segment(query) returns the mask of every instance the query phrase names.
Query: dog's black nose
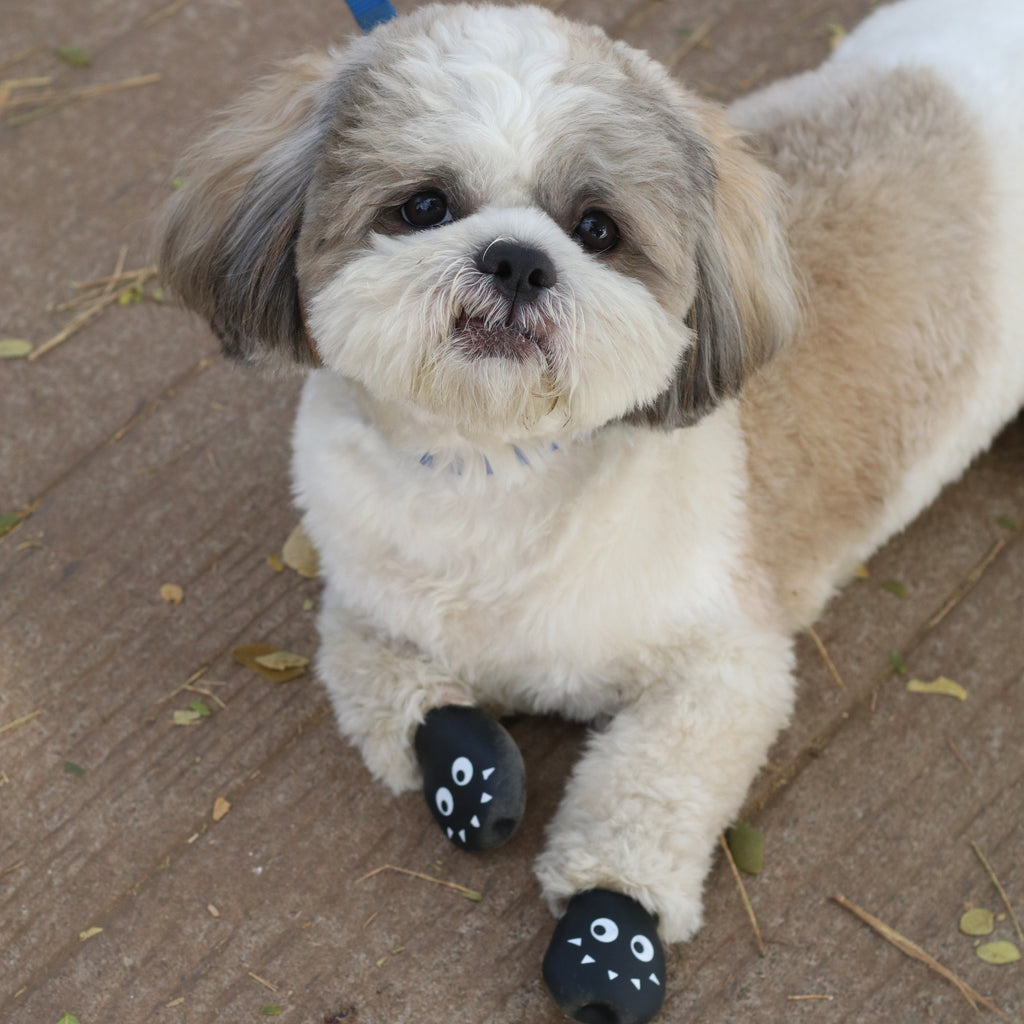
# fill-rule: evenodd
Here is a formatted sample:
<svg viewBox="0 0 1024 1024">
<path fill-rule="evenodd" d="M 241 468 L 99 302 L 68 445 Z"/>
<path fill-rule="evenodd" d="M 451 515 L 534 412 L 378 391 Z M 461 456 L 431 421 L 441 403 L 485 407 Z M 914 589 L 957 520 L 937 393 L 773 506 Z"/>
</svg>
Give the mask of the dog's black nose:
<svg viewBox="0 0 1024 1024">
<path fill-rule="evenodd" d="M 532 302 L 545 290 L 554 286 L 557 281 L 557 274 L 552 260 L 543 252 L 514 241 L 496 240 L 490 244 L 477 255 L 476 262 L 478 269 L 483 273 L 493 276 L 496 286 L 505 297 L 513 301 Z"/>
</svg>

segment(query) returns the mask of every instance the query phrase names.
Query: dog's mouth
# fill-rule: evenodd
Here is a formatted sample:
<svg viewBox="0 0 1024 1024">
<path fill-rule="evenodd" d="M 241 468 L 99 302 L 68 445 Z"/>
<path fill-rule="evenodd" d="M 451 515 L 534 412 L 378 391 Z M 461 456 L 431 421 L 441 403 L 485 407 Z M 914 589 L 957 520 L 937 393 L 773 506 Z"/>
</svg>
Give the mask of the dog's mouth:
<svg viewBox="0 0 1024 1024">
<path fill-rule="evenodd" d="M 520 325 L 513 323 L 496 323 L 473 316 L 464 311 L 455 320 L 452 332 L 452 340 L 461 350 L 474 357 L 501 358 L 522 361 L 537 355 L 543 349 L 544 337 Z"/>
</svg>

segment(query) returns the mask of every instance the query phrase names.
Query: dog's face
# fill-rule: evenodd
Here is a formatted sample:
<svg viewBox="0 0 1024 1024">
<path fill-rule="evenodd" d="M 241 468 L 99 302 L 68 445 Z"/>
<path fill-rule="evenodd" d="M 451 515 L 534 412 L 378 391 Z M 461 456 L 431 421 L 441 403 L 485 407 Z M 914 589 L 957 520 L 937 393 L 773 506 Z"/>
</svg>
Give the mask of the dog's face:
<svg viewBox="0 0 1024 1024">
<path fill-rule="evenodd" d="M 770 177 L 734 140 L 717 112 L 684 93 L 646 56 L 538 8 L 479 8 L 430 7 L 386 25 L 327 59 L 300 61 L 250 97 L 195 155 L 195 165 L 168 218 L 162 256 L 163 272 L 188 303 L 208 317 L 230 354 L 258 362 L 314 359 L 360 384 L 378 402 L 418 411 L 467 435 L 512 439 L 588 431 L 615 418 L 684 425 L 739 388 L 745 374 L 773 350 L 791 315 L 792 301 Z"/>
</svg>

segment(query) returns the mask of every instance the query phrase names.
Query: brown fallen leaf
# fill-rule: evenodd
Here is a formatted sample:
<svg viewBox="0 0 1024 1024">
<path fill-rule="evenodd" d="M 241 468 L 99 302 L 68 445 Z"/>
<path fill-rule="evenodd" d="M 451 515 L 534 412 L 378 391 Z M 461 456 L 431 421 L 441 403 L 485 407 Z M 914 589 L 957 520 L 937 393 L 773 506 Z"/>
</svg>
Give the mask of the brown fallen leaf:
<svg viewBox="0 0 1024 1024">
<path fill-rule="evenodd" d="M 254 643 L 237 646 L 232 651 L 232 657 L 238 663 L 256 672 L 271 682 L 284 683 L 298 678 L 306 673 L 306 666 L 298 666 L 285 669 L 274 669 L 260 663 L 257 659 L 276 653 L 278 649 L 269 644 Z"/>
<path fill-rule="evenodd" d="M 217 797 L 214 803 L 212 813 L 212 817 L 215 822 L 219 821 L 229 812 L 231 805 L 229 801 L 223 797 Z"/>
<path fill-rule="evenodd" d="M 284 563 L 305 578 L 315 578 L 319 573 L 319 556 L 308 535 L 301 523 L 294 528 L 285 541 L 282 550 L 282 556 Z"/>
<path fill-rule="evenodd" d="M 292 652 L 280 650 L 268 654 L 256 656 L 253 661 L 265 668 L 277 671 L 284 671 L 297 668 L 306 668 L 310 662 L 308 658 Z"/>
</svg>

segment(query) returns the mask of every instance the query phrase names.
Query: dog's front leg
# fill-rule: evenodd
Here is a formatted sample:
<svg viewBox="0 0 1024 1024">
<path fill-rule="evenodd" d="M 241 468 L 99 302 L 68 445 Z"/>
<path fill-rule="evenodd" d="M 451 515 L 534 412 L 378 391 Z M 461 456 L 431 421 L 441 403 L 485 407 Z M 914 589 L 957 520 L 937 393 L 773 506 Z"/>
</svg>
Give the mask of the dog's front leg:
<svg viewBox="0 0 1024 1024">
<path fill-rule="evenodd" d="M 328 590 L 320 622 L 322 640 L 318 668 L 328 690 L 341 731 L 358 747 L 370 772 L 397 793 L 422 784 L 427 805 L 447 837 L 460 848 L 476 852 L 495 848 L 507 841 L 518 826 L 525 810 L 525 769 L 517 745 L 501 724 L 473 705 L 472 689 L 407 643 L 392 641 L 348 610 L 341 598 Z"/>
<path fill-rule="evenodd" d="M 413 644 L 391 640 L 352 611 L 335 591 L 327 588 L 319 621 L 321 641 L 317 670 L 328 691 L 341 732 L 358 748 L 369 771 L 396 794 L 420 786 L 423 777 L 414 748 L 414 736 L 429 710 L 449 705 L 472 705 L 474 696 L 466 685 L 422 654 Z"/>
<path fill-rule="evenodd" d="M 670 943 L 690 938 L 702 922 L 702 887 L 719 834 L 737 814 L 753 776 L 764 761 L 773 739 L 786 722 L 794 700 L 790 638 L 775 634 L 720 635 L 702 637 L 679 652 L 664 652 L 665 662 L 635 700 L 618 713 L 606 730 L 593 735 L 571 778 L 562 803 L 550 827 L 548 845 L 537 861 L 537 873 L 552 909 L 561 910 L 566 899 L 572 897 L 545 959 L 545 979 L 564 1011 L 574 1015 L 582 1005 L 606 1006 L 609 1020 L 648 1020 L 651 1015 L 630 1009 L 640 998 L 656 999 L 651 1016 L 659 1004 L 665 978 L 643 958 L 659 950 L 654 928 Z M 622 912 L 603 909 L 607 896 L 627 895 Z"/>
</svg>

